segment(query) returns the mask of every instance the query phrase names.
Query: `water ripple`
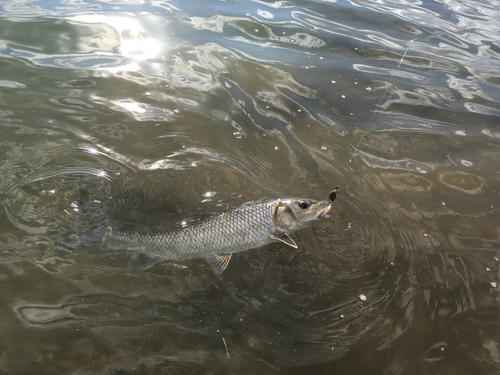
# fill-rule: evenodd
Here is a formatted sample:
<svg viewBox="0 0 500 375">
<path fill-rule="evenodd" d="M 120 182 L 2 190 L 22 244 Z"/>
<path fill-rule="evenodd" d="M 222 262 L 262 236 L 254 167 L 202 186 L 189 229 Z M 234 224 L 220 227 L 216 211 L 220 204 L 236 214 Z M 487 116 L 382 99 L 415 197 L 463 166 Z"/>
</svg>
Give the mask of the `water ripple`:
<svg viewBox="0 0 500 375">
<path fill-rule="evenodd" d="M 499 371 L 498 313 L 500 285 L 498 239 L 500 220 L 498 102 L 500 82 L 499 12 L 494 2 L 349 1 L 243 2 L 236 7 L 224 2 L 116 2 L 111 3 L 3 1 L 0 22 L 0 175 L 0 273 L 3 327 L 1 367 L 8 372 L 133 372 L 230 373 L 362 373 L 369 368 L 371 373 L 495 373 Z M 81 211 L 80 198 L 92 199 L 113 224 L 132 230 L 168 230 L 184 221 L 198 223 L 206 212 L 218 212 L 254 199 L 296 196 L 324 199 L 337 183 L 340 191 L 329 219 L 292 235 L 299 247 L 294 259 L 283 258 L 278 244 L 234 255 L 226 272 L 217 278 L 202 259 L 178 265 L 166 262 L 154 265 L 137 274 L 129 271 L 133 253 L 98 249 L 75 253 L 56 249 L 53 242 L 69 231 L 88 231 L 91 225 Z"/>
</svg>

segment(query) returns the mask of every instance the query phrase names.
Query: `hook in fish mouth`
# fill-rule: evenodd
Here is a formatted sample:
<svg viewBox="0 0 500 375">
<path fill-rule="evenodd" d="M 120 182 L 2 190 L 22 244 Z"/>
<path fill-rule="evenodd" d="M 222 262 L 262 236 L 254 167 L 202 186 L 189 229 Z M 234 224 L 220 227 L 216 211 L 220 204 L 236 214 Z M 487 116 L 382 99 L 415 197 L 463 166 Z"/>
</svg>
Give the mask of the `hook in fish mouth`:
<svg viewBox="0 0 500 375">
<path fill-rule="evenodd" d="M 337 185 L 334 190 L 330 193 L 329 198 L 332 203 L 336 198 L 337 197 L 338 185 Z"/>
<path fill-rule="evenodd" d="M 318 216 L 317 219 L 321 219 L 330 217 L 329 216 L 328 213 L 329 213 L 331 209 L 331 205 L 330 205 L 322 211 Z"/>
</svg>

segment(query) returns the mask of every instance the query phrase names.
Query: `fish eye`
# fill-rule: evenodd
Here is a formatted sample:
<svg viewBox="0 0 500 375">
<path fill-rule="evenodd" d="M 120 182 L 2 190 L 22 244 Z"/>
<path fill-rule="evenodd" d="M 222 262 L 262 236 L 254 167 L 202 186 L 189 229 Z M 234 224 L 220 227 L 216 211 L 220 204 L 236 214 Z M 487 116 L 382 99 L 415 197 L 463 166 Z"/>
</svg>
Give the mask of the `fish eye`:
<svg viewBox="0 0 500 375">
<path fill-rule="evenodd" d="M 306 209 L 310 206 L 309 205 L 306 201 L 300 201 L 299 200 L 298 205 L 301 209 Z"/>
</svg>

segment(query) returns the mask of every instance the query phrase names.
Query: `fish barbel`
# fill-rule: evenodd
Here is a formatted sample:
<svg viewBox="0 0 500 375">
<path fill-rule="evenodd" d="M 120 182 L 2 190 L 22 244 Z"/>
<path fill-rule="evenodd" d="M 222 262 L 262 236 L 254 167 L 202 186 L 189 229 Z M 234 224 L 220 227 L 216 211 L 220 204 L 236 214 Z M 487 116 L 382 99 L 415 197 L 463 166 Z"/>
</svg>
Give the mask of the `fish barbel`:
<svg viewBox="0 0 500 375">
<path fill-rule="evenodd" d="M 196 226 L 182 228 L 173 231 L 156 233 L 143 233 L 118 230 L 108 226 L 101 244 L 103 248 L 133 250 L 155 258 L 174 261 L 179 261 L 196 258 L 205 258 L 218 274 L 222 273 L 227 266 L 233 253 L 259 247 L 272 242 L 280 241 L 296 249 L 296 243 L 290 238 L 289 234 L 316 223 L 322 219 L 327 218 L 331 207 L 331 202 L 291 198 L 293 199 L 277 199 L 266 201 L 250 202 L 218 215 L 207 220 Z"/>
</svg>

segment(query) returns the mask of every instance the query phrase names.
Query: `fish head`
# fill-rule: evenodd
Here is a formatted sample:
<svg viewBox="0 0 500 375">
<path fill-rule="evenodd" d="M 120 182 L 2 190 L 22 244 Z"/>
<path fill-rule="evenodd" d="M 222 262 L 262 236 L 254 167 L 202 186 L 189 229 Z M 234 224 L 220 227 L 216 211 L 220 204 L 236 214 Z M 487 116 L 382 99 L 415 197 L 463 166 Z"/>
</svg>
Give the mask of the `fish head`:
<svg viewBox="0 0 500 375">
<path fill-rule="evenodd" d="M 279 200 L 276 206 L 274 214 L 274 223 L 278 229 L 287 233 L 293 232 L 305 227 L 312 225 L 321 220 L 329 217 L 328 213 L 330 212 L 331 206 L 331 201 L 319 201 L 307 199 L 290 198 L 292 199 L 287 199 Z"/>
</svg>

